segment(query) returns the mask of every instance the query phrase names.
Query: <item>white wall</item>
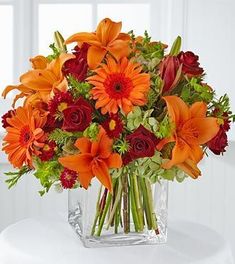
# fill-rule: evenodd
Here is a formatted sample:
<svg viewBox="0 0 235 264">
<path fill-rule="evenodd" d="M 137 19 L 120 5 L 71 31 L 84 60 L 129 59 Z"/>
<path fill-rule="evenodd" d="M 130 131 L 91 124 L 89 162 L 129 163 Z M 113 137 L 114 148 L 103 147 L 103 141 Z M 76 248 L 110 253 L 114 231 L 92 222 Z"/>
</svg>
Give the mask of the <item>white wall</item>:
<svg viewBox="0 0 235 264">
<path fill-rule="evenodd" d="M 199 54 L 201 63 L 208 74 L 207 80 L 220 94 L 227 92 L 232 99 L 233 110 L 235 111 L 235 80 L 234 76 L 235 46 L 235 35 L 234 31 L 235 25 L 235 0 L 155 0 L 151 1 L 151 15 L 150 24 L 153 38 L 170 44 L 177 35 L 183 35 L 183 44 L 184 50 L 189 49 Z M 171 219 L 179 218 L 201 223 L 210 226 L 226 237 L 231 242 L 235 254 L 235 208 L 234 204 L 235 200 L 235 160 L 234 156 L 235 152 L 235 141 L 230 142 L 230 147 L 223 157 L 216 157 L 212 155 L 204 160 L 201 165 L 203 169 L 203 176 L 198 180 L 187 179 L 183 184 L 171 183 L 169 195 L 169 215 Z M 37 215 L 44 215 L 67 212 L 67 197 L 66 192 L 58 195 L 53 192 L 41 199 L 37 193 L 40 187 L 36 179 L 29 175 L 22 179 L 17 187 L 9 191 L 4 183 L 4 179 L 3 172 L 10 170 L 10 166 L 3 163 L 2 155 L 0 155 L 0 230 L 12 223 L 20 219 Z M 21 43 L 24 47 L 22 59 L 32 53 L 32 44 L 27 47 Z M 235 140 L 234 128 L 230 135 L 230 139 Z M 30 32 L 32 32 L 32 28 L 28 28 L 28 41 L 30 41 Z M 144 2 L 139 0 L 127 2 Z M 126 2 L 122 0 L 117 2 Z"/>
</svg>

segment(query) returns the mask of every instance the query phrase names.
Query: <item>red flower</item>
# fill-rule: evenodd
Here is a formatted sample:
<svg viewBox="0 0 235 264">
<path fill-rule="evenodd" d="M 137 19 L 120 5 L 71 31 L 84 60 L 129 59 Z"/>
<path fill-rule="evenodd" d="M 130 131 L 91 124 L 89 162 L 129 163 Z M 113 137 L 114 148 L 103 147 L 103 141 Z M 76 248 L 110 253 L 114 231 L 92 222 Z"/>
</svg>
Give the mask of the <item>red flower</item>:
<svg viewBox="0 0 235 264">
<path fill-rule="evenodd" d="M 43 148 L 39 151 L 41 151 L 41 155 L 40 153 L 39 158 L 43 161 L 48 161 L 48 160 L 52 159 L 55 154 L 56 148 L 57 146 L 55 142 L 53 141 L 46 141 Z"/>
<path fill-rule="evenodd" d="M 164 82 L 163 91 L 162 90 L 163 93 L 170 92 L 178 83 L 180 79 L 181 75 L 181 69 L 179 61 L 177 57 L 173 56 L 166 56 L 161 63 L 159 71 L 160 71 L 160 76 Z"/>
<path fill-rule="evenodd" d="M 84 131 L 90 124 L 92 120 L 92 114 L 93 110 L 90 104 L 85 100 L 81 97 L 79 97 L 77 101 L 72 105 L 68 107 L 63 111 L 64 119 L 62 128 L 67 131 Z"/>
<path fill-rule="evenodd" d="M 155 135 L 144 127 L 144 126 L 140 125 L 134 132 L 126 137 L 126 138 L 129 143 L 130 147 L 129 151 L 123 157 L 123 161 L 125 165 L 131 161 L 138 158 L 150 157 L 154 156 L 155 152 L 156 146 L 159 141 Z"/>
<path fill-rule="evenodd" d="M 77 45 L 74 49 L 74 51 L 73 53 L 76 57 L 67 61 L 64 63 L 63 72 L 66 75 L 71 75 L 76 79 L 81 82 L 85 80 L 87 76 L 88 67 L 87 60 L 87 51 L 89 47 L 89 45 L 85 43 L 84 42 L 80 49 Z"/>
<path fill-rule="evenodd" d="M 47 120 L 45 126 L 43 128 L 44 132 L 50 132 L 54 130 L 56 128 L 61 128 L 62 126 L 62 121 L 57 119 L 53 116 L 49 114 L 48 116 L 47 114 Z"/>
<path fill-rule="evenodd" d="M 57 118 L 62 119 L 63 115 L 62 113 L 69 105 L 73 104 L 73 100 L 72 95 L 68 92 L 59 92 L 55 94 L 53 98 L 49 101 L 48 105 L 48 109 L 50 113 L 50 115 L 54 116 Z"/>
<path fill-rule="evenodd" d="M 123 130 L 123 123 L 119 115 L 115 114 L 112 114 L 101 124 L 105 130 L 107 134 L 110 138 L 118 138 Z"/>
<path fill-rule="evenodd" d="M 9 126 L 12 126 L 7 122 L 7 118 L 9 118 L 13 117 L 14 113 L 15 115 L 15 110 L 10 110 L 2 116 L 2 127 L 5 128 Z"/>
<path fill-rule="evenodd" d="M 180 63 L 182 63 L 182 72 L 190 76 L 197 76 L 202 74 L 204 70 L 202 69 L 204 68 L 199 67 L 200 63 L 198 61 L 199 57 L 192 52 L 191 51 L 183 52 L 183 51 L 179 53 L 178 58 Z"/>
<path fill-rule="evenodd" d="M 69 189 L 73 187 L 76 182 L 76 181 L 78 177 L 78 176 L 77 172 L 70 170 L 66 168 L 65 167 L 62 173 L 61 172 L 60 178 L 61 184 L 64 189 Z"/>
<path fill-rule="evenodd" d="M 221 127 L 219 131 L 215 137 L 207 143 L 207 145 L 212 152 L 217 155 L 221 155 L 220 154 L 225 152 L 226 151 L 225 149 L 228 145 L 228 141 L 226 131 Z"/>
</svg>

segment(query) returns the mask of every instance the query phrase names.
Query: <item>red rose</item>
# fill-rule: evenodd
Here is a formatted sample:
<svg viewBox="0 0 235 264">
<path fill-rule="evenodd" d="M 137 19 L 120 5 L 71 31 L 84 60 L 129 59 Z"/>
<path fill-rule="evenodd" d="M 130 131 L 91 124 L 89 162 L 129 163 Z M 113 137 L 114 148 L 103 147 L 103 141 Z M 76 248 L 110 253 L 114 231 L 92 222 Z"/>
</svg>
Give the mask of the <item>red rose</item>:
<svg viewBox="0 0 235 264">
<path fill-rule="evenodd" d="M 170 91 L 176 86 L 180 79 L 181 75 L 179 71 L 180 71 L 180 64 L 178 58 L 174 56 L 166 56 L 168 57 L 164 58 L 160 65 L 160 67 L 159 72 L 160 70 L 160 76 L 164 82 L 163 91 L 163 93 L 169 92 Z"/>
<path fill-rule="evenodd" d="M 204 69 L 198 66 L 200 65 L 198 61 L 199 57 L 192 52 L 191 51 L 183 52 L 183 51 L 179 53 L 178 57 L 179 61 L 182 65 L 182 72 L 190 76 L 197 76 L 202 74 Z"/>
<path fill-rule="evenodd" d="M 215 137 L 207 143 L 207 145 L 212 152 L 217 155 L 221 155 L 220 154 L 225 152 L 226 151 L 225 149 L 228 145 L 228 141 L 226 131 L 221 127 L 219 131 Z"/>
<path fill-rule="evenodd" d="M 130 148 L 128 152 L 123 157 L 124 163 L 125 165 L 131 161 L 138 158 L 151 157 L 155 154 L 156 144 L 157 146 L 158 141 L 157 137 L 151 132 L 144 127 L 144 126 L 140 125 L 134 132 L 126 137 L 126 139 L 129 143 Z"/>
<path fill-rule="evenodd" d="M 92 114 L 93 110 L 90 104 L 85 100 L 81 97 L 79 97 L 79 98 L 74 104 L 69 106 L 63 111 L 64 119 L 62 127 L 64 130 L 72 132 L 73 131 L 84 131 L 90 124 L 92 120 Z"/>
<path fill-rule="evenodd" d="M 63 68 L 63 73 L 66 75 L 71 75 L 76 79 L 81 82 L 85 80 L 87 76 L 88 67 L 87 60 L 87 53 L 89 45 L 85 43 L 84 42 L 80 49 L 77 45 L 74 49 L 74 51 L 73 53 L 76 57 L 65 62 Z"/>
<path fill-rule="evenodd" d="M 11 125 L 7 122 L 7 119 L 13 117 L 15 113 L 15 110 L 10 110 L 2 116 L 2 127 L 5 128 L 9 126 Z"/>
</svg>

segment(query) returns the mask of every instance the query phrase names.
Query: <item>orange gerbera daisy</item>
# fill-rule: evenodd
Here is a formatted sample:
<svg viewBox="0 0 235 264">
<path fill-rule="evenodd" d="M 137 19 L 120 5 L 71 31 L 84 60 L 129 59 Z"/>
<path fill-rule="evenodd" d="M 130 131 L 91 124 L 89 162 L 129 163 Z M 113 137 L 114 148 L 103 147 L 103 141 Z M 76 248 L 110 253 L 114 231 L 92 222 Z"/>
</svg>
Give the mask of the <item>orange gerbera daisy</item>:
<svg viewBox="0 0 235 264">
<path fill-rule="evenodd" d="M 95 33 L 91 33 L 83 32 L 75 34 L 68 38 L 65 43 L 68 44 L 74 42 L 78 42 L 79 45 L 84 42 L 89 44 L 90 46 L 88 50 L 87 58 L 89 67 L 92 69 L 96 68 L 105 56 L 107 52 L 110 52 L 118 61 L 121 57 L 128 56 L 129 52 L 130 52 L 129 47 L 130 36 L 124 33 L 120 33 L 122 25 L 122 22 L 114 22 L 108 18 L 104 18 L 99 24 L 97 28 Z"/>
<path fill-rule="evenodd" d="M 108 137 L 103 128 L 100 128 L 100 132 L 96 141 L 92 141 L 85 137 L 77 139 L 75 146 L 80 150 L 80 154 L 73 155 L 59 158 L 59 162 L 65 167 L 71 170 L 78 172 L 78 175 L 80 183 L 86 190 L 90 183 L 92 178 L 96 176 L 101 183 L 112 193 L 112 182 L 111 177 L 109 173 L 109 168 L 120 168 L 122 164 L 122 160 L 119 154 L 112 152 L 112 148 L 113 140 Z"/>
<path fill-rule="evenodd" d="M 150 83 L 150 75 L 146 73 L 141 73 L 142 69 L 139 63 L 134 62 L 130 61 L 125 57 L 118 62 L 116 62 L 113 58 L 109 57 L 107 60 L 107 64 L 101 64 L 101 66 L 93 72 L 97 73 L 87 79 L 90 84 L 94 85 L 91 91 L 93 99 L 97 100 L 95 105 L 97 109 L 101 108 L 102 115 L 108 112 L 114 114 L 118 112 L 118 108 L 122 109 L 125 114 L 129 113 L 133 108 L 133 106 L 142 106 L 146 104 L 147 100 L 147 92 L 149 91 Z"/>
<path fill-rule="evenodd" d="M 67 81 L 62 72 L 62 67 L 65 62 L 70 59 L 75 57 L 71 54 L 66 54 L 64 53 L 54 60 L 50 62 L 43 56 L 37 56 L 31 59 L 33 69 L 22 75 L 20 79 L 21 84 L 17 86 L 7 86 L 2 94 L 5 98 L 8 93 L 12 90 L 16 89 L 20 91 L 20 94 L 16 96 L 13 105 L 19 98 L 26 97 L 26 104 L 34 101 L 39 99 L 47 103 L 52 96 L 53 96 L 55 91 L 58 90 L 63 91 L 67 90 Z"/>
<path fill-rule="evenodd" d="M 44 132 L 42 128 L 46 122 L 46 115 L 42 115 L 38 110 L 34 110 L 30 107 L 22 108 L 24 107 L 20 107 L 16 109 L 15 114 L 10 118 L 6 118 L 9 125 L 6 129 L 7 133 L 3 140 L 3 151 L 8 154 L 8 158 L 11 164 L 15 167 L 20 168 L 24 163 L 32 168 L 32 155 L 38 156 L 41 152 L 37 149 L 44 146 Z"/>
<path fill-rule="evenodd" d="M 201 160 L 203 156 L 203 152 L 200 145 L 204 144 L 211 140 L 217 134 L 219 130 L 219 125 L 217 122 L 217 118 L 211 117 L 206 117 L 207 105 L 203 102 L 196 102 L 189 108 L 185 102 L 180 98 L 176 96 L 166 96 L 162 98 L 166 101 L 169 116 L 174 125 L 175 128 L 171 137 L 163 139 L 157 146 L 158 151 L 162 149 L 164 145 L 170 142 L 175 142 L 175 145 L 173 149 L 171 159 L 163 164 L 164 169 L 168 169 L 175 165 L 183 170 L 193 178 L 197 178 L 201 173 L 196 164 Z"/>
</svg>

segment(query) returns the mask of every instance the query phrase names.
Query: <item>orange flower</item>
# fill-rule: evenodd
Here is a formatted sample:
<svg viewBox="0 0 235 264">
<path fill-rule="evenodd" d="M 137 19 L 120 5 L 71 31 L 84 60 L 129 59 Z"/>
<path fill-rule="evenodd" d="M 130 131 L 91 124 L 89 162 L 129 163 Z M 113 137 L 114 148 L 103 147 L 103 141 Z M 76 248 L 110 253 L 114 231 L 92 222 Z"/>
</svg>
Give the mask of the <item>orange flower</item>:
<svg viewBox="0 0 235 264">
<path fill-rule="evenodd" d="M 13 106 L 18 99 L 26 96 L 26 104 L 33 102 L 39 99 L 47 103 L 52 96 L 53 96 L 55 91 L 58 90 L 63 91 L 67 90 L 67 82 L 66 78 L 62 75 L 62 67 L 65 62 L 75 56 L 71 54 L 61 54 L 59 57 L 49 63 L 46 58 L 42 56 L 37 56 L 31 59 L 31 64 L 32 62 L 33 69 L 22 75 L 20 79 L 21 84 L 17 86 L 7 86 L 2 94 L 5 98 L 8 93 L 12 90 L 16 89 L 20 91 L 20 94 L 16 96 Z"/>
<path fill-rule="evenodd" d="M 121 168 L 122 162 L 120 155 L 116 153 L 112 153 L 112 148 L 113 140 L 108 137 L 103 128 L 100 128 L 100 132 L 96 141 L 92 141 L 85 137 L 80 138 L 76 141 L 75 146 L 80 150 L 80 154 L 73 155 L 59 158 L 59 162 L 65 167 L 71 170 L 78 172 L 79 180 L 81 185 L 87 190 L 92 178 L 96 176 L 101 183 L 112 193 L 112 182 L 111 177 L 108 170 L 110 168 Z"/>
<path fill-rule="evenodd" d="M 99 68 L 95 70 L 96 75 L 94 75 L 88 78 L 87 79 L 89 83 L 95 86 L 91 91 L 92 97 L 96 100 L 96 108 L 101 108 L 102 114 L 110 113 L 114 113 L 114 114 L 118 112 L 118 108 L 122 109 L 124 113 L 128 113 L 133 110 L 133 106 L 142 106 L 146 104 L 147 100 L 147 92 L 149 91 L 150 83 L 150 78 L 149 74 L 145 73 L 141 73 L 142 68 L 139 63 L 129 61 L 126 57 L 122 58 L 120 62 L 117 63 L 113 58 L 109 57 L 107 60 L 107 64 L 102 64 Z"/>
<path fill-rule="evenodd" d="M 74 42 L 78 42 L 78 44 L 85 42 L 91 45 L 88 50 L 87 58 L 89 67 L 92 69 L 96 68 L 103 59 L 108 51 L 118 60 L 122 57 L 128 56 L 129 52 L 129 43 L 130 39 L 129 35 L 124 33 L 120 33 L 122 25 L 122 22 L 114 22 L 108 18 L 104 18 L 99 24 L 97 28 L 95 33 L 90 33 L 84 32 L 75 34 L 68 38 L 65 43 L 68 44 Z"/>
<path fill-rule="evenodd" d="M 16 111 L 13 117 L 7 119 L 9 126 L 6 128 L 7 134 L 4 138 L 3 149 L 6 153 L 11 164 L 15 167 L 20 168 L 24 163 L 32 168 L 32 155 L 39 155 L 41 152 L 37 149 L 44 146 L 44 132 L 42 128 L 46 122 L 46 115 L 41 115 L 38 110 L 34 110 L 30 107 L 24 108 L 19 106 Z"/>
<path fill-rule="evenodd" d="M 175 145 L 173 149 L 171 159 L 163 164 L 163 168 L 168 169 L 175 165 L 183 170 L 193 178 L 197 178 L 201 173 L 196 164 L 201 160 L 203 156 L 203 152 L 200 145 L 205 144 L 215 136 L 219 130 L 219 125 L 217 122 L 217 118 L 210 117 L 206 117 L 207 107 L 206 103 L 200 102 L 196 102 L 189 108 L 184 101 L 180 98 L 176 96 L 166 96 L 162 98 L 166 101 L 169 116 L 175 127 L 175 128 L 171 137 L 163 139 L 157 146 L 158 151 L 162 149 L 164 145 L 170 142 L 175 142 Z"/>
</svg>

